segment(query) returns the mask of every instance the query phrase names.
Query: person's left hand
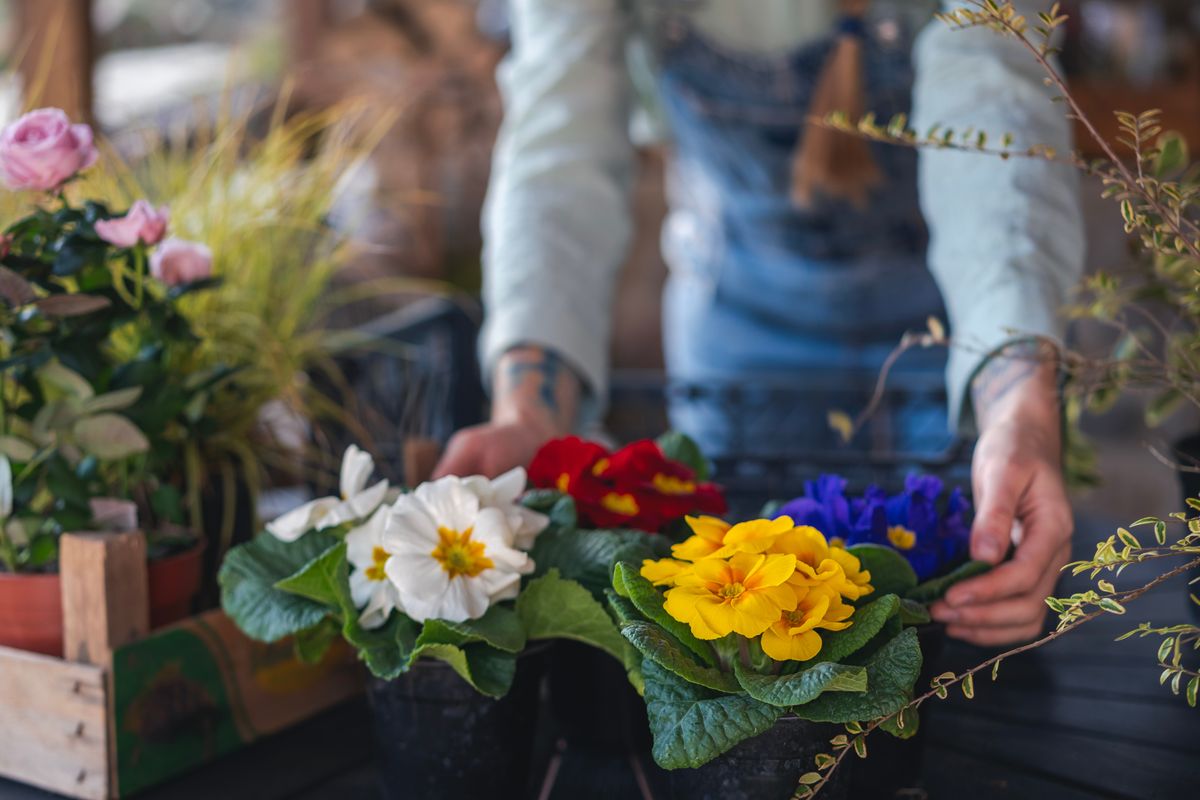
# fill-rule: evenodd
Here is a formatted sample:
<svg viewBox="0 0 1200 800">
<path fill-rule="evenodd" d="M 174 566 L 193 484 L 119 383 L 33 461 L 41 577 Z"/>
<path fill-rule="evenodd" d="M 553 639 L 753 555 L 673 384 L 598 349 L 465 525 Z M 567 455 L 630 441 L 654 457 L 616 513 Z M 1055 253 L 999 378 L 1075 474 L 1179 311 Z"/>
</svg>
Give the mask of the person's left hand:
<svg viewBox="0 0 1200 800">
<path fill-rule="evenodd" d="M 997 356 L 998 363 L 984 370 L 974 384 L 976 412 L 983 429 L 975 450 L 972 473 L 977 511 L 971 534 L 971 557 L 999 565 L 984 575 L 956 584 L 931 610 L 934 619 L 946 624 L 950 636 L 978 645 L 995 646 L 1033 639 L 1042 632 L 1047 609 L 1045 598 L 1053 593 L 1062 566 L 1069 560 L 1073 521 L 1061 470 L 1061 426 L 1053 364 Z M 1011 559 L 1002 563 L 1012 540 L 1019 540 Z M 989 385 L 999 385 L 1000 394 L 988 393 Z"/>
</svg>

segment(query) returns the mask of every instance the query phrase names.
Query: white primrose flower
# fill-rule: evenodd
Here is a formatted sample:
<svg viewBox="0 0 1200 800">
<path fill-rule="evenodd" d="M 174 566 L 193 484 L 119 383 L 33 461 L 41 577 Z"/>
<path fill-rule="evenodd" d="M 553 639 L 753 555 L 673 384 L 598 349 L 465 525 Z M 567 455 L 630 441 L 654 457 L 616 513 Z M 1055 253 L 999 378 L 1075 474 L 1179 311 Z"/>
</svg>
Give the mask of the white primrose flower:
<svg viewBox="0 0 1200 800">
<path fill-rule="evenodd" d="M 267 524 L 266 529 L 277 538 L 285 542 L 294 542 L 309 530 L 330 528 L 352 520 L 365 519 L 380 506 L 388 490 L 387 480 L 383 480 L 368 488 L 367 483 L 374 470 L 374 464 L 370 455 L 352 444 L 344 454 L 340 475 L 340 497 L 327 497 L 315 499 L 288 512 Z"/>
<path fill-rule="evenodd" d="M 527 475 L 524 467 L 517 467 L 492 480 L 478 475 L 461 479 L 464 486 L 477 496 L 482 506 L 497 508 L 505 512 L 509 525 L 514 535 L 515 546 L 523 550 L 530 550 L 536 537 L 547 527 L 549 520 L 545 515 L 522 506 L 517 502 L 527 485 Z"/>
<path fill-rule="evenodd" d="M 382 539 L 385 550 L 393 555 L 385 562 L 385 572 L 397 589 L 403 612 L 419 623 L 431 618 L 458 622 L 481 617 L 494 603 L 517 596 L 521 577 L 535 568 L 529 556 L 515 546 L 515 535 L 506 510 L 482 504 L 478 495 L 460 478 L 449 476 L 420 485 L 410 494 L 402 495 L 392 507 Z"/>
<path fill-rule="evenodd" d="M 349 576 L 351 597 L 356 607 L 363 610 L 358 621 L 363 628 L 372 629 L 383 625 L 393 610 L 399 607 L 399 597 L 397 589 L 388 579 L 384 566 L 392 555 L 385 547 L 382 536 L 392 509 L 386 506 L 380 506 L 366 523 L 352 530 L 346 535 L 347 559 L 354 569 Z"/>
</svg>

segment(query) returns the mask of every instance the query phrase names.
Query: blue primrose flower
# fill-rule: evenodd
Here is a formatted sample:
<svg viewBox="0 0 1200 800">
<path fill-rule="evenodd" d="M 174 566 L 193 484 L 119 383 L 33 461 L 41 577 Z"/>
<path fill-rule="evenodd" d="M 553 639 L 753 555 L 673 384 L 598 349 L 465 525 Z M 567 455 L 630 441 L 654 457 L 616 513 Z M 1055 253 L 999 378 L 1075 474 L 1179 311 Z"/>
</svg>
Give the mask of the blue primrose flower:
<svg viewBox="0 0 1200 800">
<path fill-rule="evenodd" d="M 904 555 L 921 581 L 939 574 L 966 557 L 968 550 L 970 529 L 966 518 L 970 509 L 969 503 L 958 488 L 951 491 L 943 509 L 939 513 L 938 500 L 944 489 L 943 482 L 934 476 L 913 474 L 906 477 L 904 491 L 890 498 L 877 487 L 869 487 L 862 499 L 854 501 L 855 534 L 850 538 L 855 542 L 868 542 L 890 546 Z"/>
<path fill-rule="evenodd" d="M 816 481 L 805 481 L 805 495 L 780 506 L 776 516 L 790 516 L 797 525 L 809 525 L 823 532 L 832 544 L 847 546 L 863 543 L 872 543 L 891 547 L 904 555 L 921 581 L 943 573 L 967 556 L 970 526 L 966 520 L 971 507 L 959 488 L 952 490 L 940 512 L 938 501 L 944 490 L 943 482 L 934 476 L 913 474 L 906 477 L 904 492 L 890 497 L 878 486 L 869 486 L 860 498 L 848 499 L 845 494 L 847 482 L 838 475 L 822 475 Z"/>
<path fill-rule="evenodd" d="M 805 495 L 790 501 L 779 508 L 775 517 L 790 516 L 797 526 L 810 526 L 820 530 L 833 545 L 846 546 L 854 543 L 855 528 L 853 520 L 857 517 L 853 514 L 851 502 L 845 497 L 846 481 L 838 475 L 822 475 L 816 481 L 805 481 Z"/>
</svg>

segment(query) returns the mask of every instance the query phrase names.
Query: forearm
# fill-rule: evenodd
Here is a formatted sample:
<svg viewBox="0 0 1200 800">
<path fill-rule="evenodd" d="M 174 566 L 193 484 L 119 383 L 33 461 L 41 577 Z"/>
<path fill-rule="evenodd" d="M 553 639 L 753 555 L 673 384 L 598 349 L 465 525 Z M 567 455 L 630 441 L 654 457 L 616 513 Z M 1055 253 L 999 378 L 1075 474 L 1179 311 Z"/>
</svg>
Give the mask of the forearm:
<svg viewBox="0 0 1200 800">
<path fill-rule="evenodd" d="M 499 424 L 519 424 L 531 427 L 550 437 L 568 434 L 575 426 L 578 416 L 582 389 L 580 380 L 570 366 L 553 352 L 536 346 L 519 346 L 506 352 L 500 359 L 494 372 L 492 391 L 492 422 Z"/>
<path fill-rule="evenodd" d="M 1049 342 L 1027 340 L 1009 345 L 988 359 L 971 381 L 971 398 L 975 420 L 982 432 L 1003 425 L 1012 425 L 1024 434 L 1033 434 L 1044 439 L 1047 446 L 1057 449 L 1061 440 L 1061 411 L 1058 378 L 1058 351 Z"/>
</svg>

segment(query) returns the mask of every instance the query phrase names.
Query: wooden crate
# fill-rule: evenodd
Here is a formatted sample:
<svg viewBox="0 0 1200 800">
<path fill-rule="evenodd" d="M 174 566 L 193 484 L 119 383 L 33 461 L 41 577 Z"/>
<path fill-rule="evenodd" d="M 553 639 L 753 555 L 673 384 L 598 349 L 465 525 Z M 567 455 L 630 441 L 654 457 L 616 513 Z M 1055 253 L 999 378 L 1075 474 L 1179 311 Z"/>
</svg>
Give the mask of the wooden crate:
<svg viewBox="0 0 1200 800">
<path fill-rule="evenodd" d="M 0 775 L 84 800 L 124 797 L 303 720 L 360 692 L 364 675 L 348 647 L 334 648 L 320 664 L 306 665 L 295 659 L 289 642 L 268 645 L 248 640 L 221 611 L 211 611 L 149 633 L 144 538 L 140 533 L 117 534 L 69 534 L 62 538 L 61 565 L 66 660 L 0 647 Z"/>
</svg>

